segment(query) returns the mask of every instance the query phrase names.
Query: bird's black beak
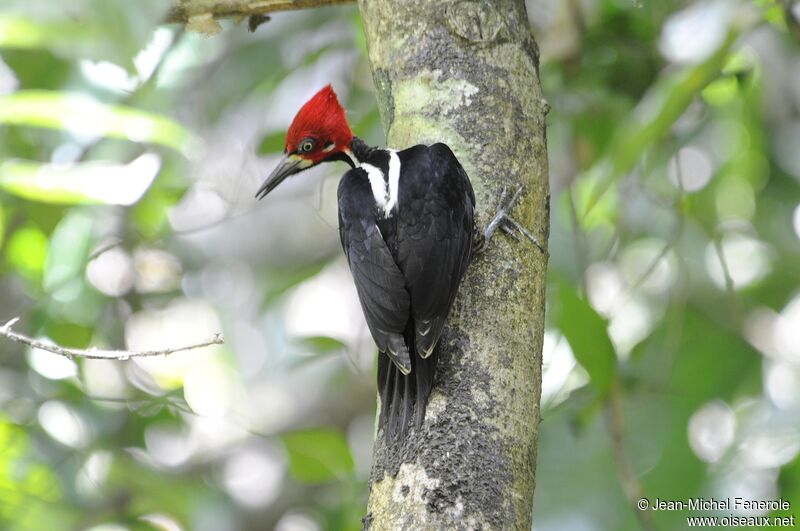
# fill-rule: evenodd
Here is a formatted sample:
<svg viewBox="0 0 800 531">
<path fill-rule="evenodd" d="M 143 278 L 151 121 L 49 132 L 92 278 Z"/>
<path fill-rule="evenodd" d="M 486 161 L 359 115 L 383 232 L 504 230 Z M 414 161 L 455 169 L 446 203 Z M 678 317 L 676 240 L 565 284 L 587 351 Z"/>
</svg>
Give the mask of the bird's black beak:
<svg viewBox="0 0 800 531">
<path fill-rule="evenodd" d="M 295 174 L 311 166 L 312 162 L 302 158 L 295 154 L 291 154 L 284 157 L 278 165 L 266 179 L 255 195 L 258 200 L 262 199 L 273 190 L 284 180 L 291 175 Z"/>
</svg>

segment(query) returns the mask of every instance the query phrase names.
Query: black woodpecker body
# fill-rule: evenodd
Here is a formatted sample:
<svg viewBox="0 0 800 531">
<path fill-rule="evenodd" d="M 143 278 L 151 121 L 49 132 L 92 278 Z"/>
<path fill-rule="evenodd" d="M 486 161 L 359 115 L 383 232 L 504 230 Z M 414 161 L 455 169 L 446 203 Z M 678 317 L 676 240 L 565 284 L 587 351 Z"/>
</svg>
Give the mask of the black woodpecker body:
<svg viewBox="0 0 800 531">
<path fill-rule="evenodd" d="M 357 139 L 353 139 L 353 154 L 358 164 L 343 176 L 339 186 L 339 228 L 342 245 L 350 267 L 368 325 L 381 354 L 378 359 L 378 388 L 381 395 L 381 424 L 388 427 L 389 434 L 404 433 L 411 411 L 415 408 L 415 425 L 421 425 L 433 381 L 436 364 L 435 348 L 472 254 L 475 198 L 469 179 L 451 150 L 441 143 L 430 146 L 418 145 L 398 152 L 367 148 Z"/>
<path fill-rule="evenodd" d="M 422 424 L 436 369 L 436 346 L 473 252 L 475 196 L 468 177 L 450 148 L 444 144 L 418 145 L 401 151 L 373 148 L 353 136 L 333 90 L 328 85 L 302 107 L 288 131 L 284 160 L 266 180 L 256 196 L 262 198 L 288 176 L 322 162 L 341 160 L 352 166 L 341 179 L 338 190 L 339 230 L 343 250 L 351 271 L 365 318 L 378 349 L 378 388 L 381 398 L 380 426 L 388 437 L 404 436 L 413 417 L 417 428 Z"/>
</svg>

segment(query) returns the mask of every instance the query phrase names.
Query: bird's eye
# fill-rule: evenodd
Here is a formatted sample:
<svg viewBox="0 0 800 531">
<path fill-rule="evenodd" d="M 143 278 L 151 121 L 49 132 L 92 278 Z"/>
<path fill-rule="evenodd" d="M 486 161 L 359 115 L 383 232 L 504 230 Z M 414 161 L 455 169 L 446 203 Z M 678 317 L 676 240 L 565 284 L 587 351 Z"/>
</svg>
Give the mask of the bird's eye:
<svg viewBox="0 0 800 531">
<path fill-rule="evenodd" d="M 299 147 L 299 151 L 306 153 L 310 152 L 314 149 L 315 143 L 316 142 L 312 139 L 309 138 L 305 139 L 301 142 Z"/>
</svg>

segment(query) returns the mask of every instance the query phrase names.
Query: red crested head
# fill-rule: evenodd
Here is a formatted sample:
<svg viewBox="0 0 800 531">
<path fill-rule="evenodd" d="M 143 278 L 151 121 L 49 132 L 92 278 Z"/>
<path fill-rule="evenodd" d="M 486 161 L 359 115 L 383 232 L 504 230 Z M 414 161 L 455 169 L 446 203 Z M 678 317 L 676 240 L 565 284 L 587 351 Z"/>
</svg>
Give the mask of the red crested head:
<svg viewBox="0 0 800 531">
<path fill-rule="evenodd" d="M 327 85 L 313 96 L 309 101 L 304 104 L 297 114 L 288 130 L 286 139 L 285 150 L 287 154 L 295 153 L 304 159 L 309 160 L 315 165 L 334 154 L 342 152 L 350 147 L 353 135 L 347 121 L 345 112 L 331 86 Z"/>
<path fill-rule="evenodd" d="M 350 149 L 353 135 L 346 118 L 345 111 L 338 101 L 337 96 L 329 84 L 318 92 L 299 110 L 287 132 L 284 158 L 267 178 L 257 192 L 256 197 L 260 199 L 266 196 L 288 177 L 327 160 L 352 160 L 348 158 L 342 159 L 340 155 Z"/>
</svg>

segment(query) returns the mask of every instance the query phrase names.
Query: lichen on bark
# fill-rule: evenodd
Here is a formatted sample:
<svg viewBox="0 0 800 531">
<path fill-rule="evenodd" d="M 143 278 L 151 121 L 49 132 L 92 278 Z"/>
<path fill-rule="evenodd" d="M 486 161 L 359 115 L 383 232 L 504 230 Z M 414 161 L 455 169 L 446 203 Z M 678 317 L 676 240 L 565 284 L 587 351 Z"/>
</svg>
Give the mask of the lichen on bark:
<svg viewBox="0 0 800 531">
<path fill-rule="evenodd" d="M 399 447 L 376 441 L 366 528 L 381 529 L 530 529 L 538 427 L 547 257 L 531 245 L 497 236 L 486 253 L 471 264 L 439 346 L 439 368 L 423 429 L 413 431 Z M 398 149 L 419 143 L 446 142 L 461 160 L 475 188 L 480 224 L 485 225 L 492 218 L 503 188 L 525 187 L 526 192 L 513 214 L 546 244 L 549 218 L 544 102 L 538 76 L 538 49 L 531 34 L 523 1 L 507 0 L 460 0 L 445 3 L 429 0 L 359 0 L 380 109 L 390 146 Z"/>
</svg>

